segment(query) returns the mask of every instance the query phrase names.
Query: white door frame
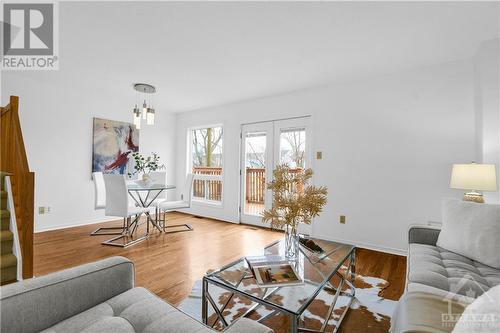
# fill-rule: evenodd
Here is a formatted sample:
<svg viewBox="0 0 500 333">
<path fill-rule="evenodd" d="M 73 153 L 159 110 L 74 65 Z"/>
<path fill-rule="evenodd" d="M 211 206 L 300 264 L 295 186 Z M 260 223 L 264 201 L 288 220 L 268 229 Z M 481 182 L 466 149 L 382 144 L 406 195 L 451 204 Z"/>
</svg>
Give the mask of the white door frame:
<svg viewBox="0 0 500 333">
<path fill-rule="evenodd" d="M 260 122 L 262 123 L 244 124 L 241 127 L 241 139 L 240 146 L 241 144 L 240 169 L 240 200 L 239 204 L 240 216 L 240 222 L 246 224 L 250 224 L 258 226 L 267 226 L 261 221 L 261 217 L 256 215 L 245 214 L 246 182 L 246 134 L 254 132 L 264 132 L 266 133 L 265 172 L 265 176 L 267 180 L 272 178 L 273 160 L 274 146 L 273 142 L 274 138 L 273 126 L 273 122 Z M 272 202 L 271 191 L 266 189 L 264 195 L 264 204 L 266 209 L 270 209 Z"/>
<path fill-rule="evenodd" d="M 273 122 L 274 126 L 274 167 L 280 163 L 280 148 L 281 131 L 284 130 L 297 128 L 298 129 L 305 129 L 306 136 L 304 160 L 304 168 L 312 168 L 312 141 L 310 128 L 311 126 L 311 117 L 302 117 L 298 118 L 286 119 Z M 298 232 L 310 235 L 312 233 L 312 229 L 311 225 L 299 224 Z"/>
<path fill-rule="evenodd" d="M 266 180 L 272 179 L 272 172 L 275 166 L 279 164 L 280 156 L 280 138 L 282 129 L 304 128 L 306 132 L 305 161 L 305 168 L 312 168 L 312 153 L 311 116 L 305 116 L 293 118 L 267 121 L 246 124 L 242 124 L 241 128 L 240 157 L 240 199 L 239 206 L 241 223 L 269 227 L 269 225 L 263 224 L 260 216 L 249 215 L 244 213 L 244 206 L 246 195 L 246 187 L 245 162 L 246 156 L 245 138 L 247 133 L 261 131 L 267 133 L 266 144 Z M 272 206 L 272 192 L 266 189 L 265 196 L 265 208 L 268 209 Z M 311 234 L 312 230 L 311 225 L 299 225 L 299 232 L 307 234 Z"/>
</svg>

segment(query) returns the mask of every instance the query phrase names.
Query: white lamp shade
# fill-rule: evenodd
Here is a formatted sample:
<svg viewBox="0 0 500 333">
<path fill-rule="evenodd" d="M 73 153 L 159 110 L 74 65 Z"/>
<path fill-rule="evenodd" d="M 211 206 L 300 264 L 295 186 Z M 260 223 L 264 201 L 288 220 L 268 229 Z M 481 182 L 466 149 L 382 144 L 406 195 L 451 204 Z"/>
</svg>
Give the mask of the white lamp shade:
<svg viewBox="0 0 500 333">
<path fill-rule="evenodd" d="M 468 190 L 493 191 L 497 191 L 497 185 L 495 165 L 489 164 L 478 164 L 473 163 L 469 164 L 455 164 L 453 165 L 450 183 L 450 188 Z"/>
<path fill-rule="evenodd" d="M 147 111 L 147 125 L 154 125 L 155 121 L 155 113 L 154 109 L 150 108 L 148 108 Z"/>
<path fill-rule="evenodd" d="M 137 129 L 140 129 L 141 123 L 141 114 L 139 110 L 137 108 L 136 110 L 138 111 L 134 111 L 133 123 Z"/>
</svg>

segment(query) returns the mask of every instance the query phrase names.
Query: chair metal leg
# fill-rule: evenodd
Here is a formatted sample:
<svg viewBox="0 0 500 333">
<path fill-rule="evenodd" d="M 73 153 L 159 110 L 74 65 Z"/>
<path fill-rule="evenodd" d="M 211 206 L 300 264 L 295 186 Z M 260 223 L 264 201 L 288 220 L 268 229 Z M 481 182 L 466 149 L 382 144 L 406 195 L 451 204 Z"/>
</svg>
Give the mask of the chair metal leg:
<svg viewBox="0 0 500 333">
<path fill-rule="evenodd" d="M 175 233 L 179 232 L 192 231 L 194 230 L 190 224 L 184 224 L 170 225 L 166 225 L 166 211 L 164 211 L 163 214 L 162 228 L 164 233 Z M 168 231 L 165 229 L 170 228 L 175 228 L 178 227 L 184 227 L 188 229 L 184 230 L 180 230 Z"/>
<path fill-rule="evenodd" d="M 110 239 L 106 241 L 101 243 L 101 244 L 105 245 L 114 246 L 125 248 L 138 243 L 145 240 L 149 237 L 149 233 L 147 233 L 143 236 L 124 243 L 114 243 L 118 240 L 124 238 L 132 238 L 137 228 L 139 220 L 142 214 L 137 215 L 132 223 L 130 223 L 131 219 L 130 217 L 126 219 L 127 223 L 126 227 L 121 235 Z M 130 230 L 133 225 L 132 232 Z"/>
<path fill-rule="evenodd" d="M 90 234 L 91 236 L 108 235 L 122 235 L 125 230 L 125 221 L 126 219 L 124 217 L 123 222 L 123 226 L 121 227 L 102 227 L 95 230 Z"/>
</svg>

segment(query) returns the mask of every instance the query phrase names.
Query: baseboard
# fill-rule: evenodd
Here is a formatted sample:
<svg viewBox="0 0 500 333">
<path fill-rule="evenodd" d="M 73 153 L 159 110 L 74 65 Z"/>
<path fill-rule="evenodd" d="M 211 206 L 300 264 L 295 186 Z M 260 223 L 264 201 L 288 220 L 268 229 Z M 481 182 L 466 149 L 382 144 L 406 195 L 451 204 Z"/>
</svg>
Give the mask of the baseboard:
<svg viewBox="0 0 500 333">
<path fill-rule="evenodd" d="M 407 256 L 407 251 L 405 250 L 388 247 L 373 244 L 369 243 L 353 241 L 339 238 L 325 236 L 311 235 L 314 237 L 320 239 L 337 242 L 356 245 L 356 247 L 387 253 L 402 256 Z"/>
<path fill-rule="evenodd" d="M 407 250 L 404 250 L 395 248 L 387 247 L 369 243 L 362 242 L 358 242 L 339 238 L 328 237 L 313 235 L 315 237 L 321 239 L 343 243 L 356 245 L 358 247 L 376 251 L 398 255 L 407 257 Z M 240 224 L 239 220 L 238 222 L 231 219 L 227 219 L 219 217 L 210 216 L 206 214 L 201 215 L 197 214 L 189 213 L 181 211 L 177 211 L 179 212 L 193 215 L 197 215 L 208 218 L 225 222 Z"/>
<path fill-rule="evenodd" d="M 49 231 L 58 230 L 76 227 L 90 225 L 108 222 L 115 221 L 120 221 L 120 219 L 115 217 L 113 218 L 107 218 L 95 220 L 88 221 L 86 222 L 81 222 L 76 224 L 57 226 L 53 226 L 46 228 L 41 228 L 37 230 L 34 231 L 34 233 L 40 233 Z"/>
<path fill-rule="evenodd" d="M 39 233 L 49 231 L 65 229 L 69 228 L 89 225 L 102 223 L 114 221 L 121 221 L 122 219 L 118 217 L 102 217 L 104 218 L 99 218 L 85 221 L 83 222 L 79 221 L 74 224 L 45 227 L 47 228 L 42 227 L 34 231 L 34 233 Z M 155 216 L 154 209 L 153 207 L 150 212 L 151 216 Z"/>
<path fill-rule="evenodd" d="M 321 239 L 343 243 L 356 245 L 358 247 L 376 251 L 398 255 L 407 257 L 407 250 L 405 250 L 382 246 L 369 243 L 359 242 L 338 238 L 328 237 L 313 235 L 315 237 Z M 201 215 L 199 214 L 194 214 L 190 212 L 181 211 L 177 211 L 177 212 L 204 217 L 225 222 L 235 223 L 236 224 L 240 224 L 240 221 L 235 221 L 231 219 L 227 219 L 219 217 L 210 216 L 206 214 Z"/>
<path fill-rule="evenodd" d="M 360 242 L 339 238 L 332 237 L 321 235 L 321 236 L 313 234 L 313 237 L 326 240 L 349 244 L 353 244 L 358 247 L 376 251 L 388 253 L 403 256 L 407 256 L 407 251 L 405 250 L 382 246 L 370 243 Z M 116 221 L 120 220 L 116 218 L 103 218 L 105 219 L 100 219 L 71 225 L 57 226 L 36 230 L 35 233 L 40 233 L 49 231 L 65 229 L 69 228 L 89 225 L 107 222 Z M 199 214 L 195 214 L 191 212 L 187 212 L 182 210 L 175 211 L 177 212 L 189 215 L 200 216 L 212 219 L 235 224 L 239 224 L 241 222 L 228 219 L 208 215 L 206 214 L 201 215 Z"/>
<path fill-rule="evenodd" d="M 116 217 L 109 217 L 111 218 L 106 218 L 90 220 L 85 222 L 81 222 L 73 224 L 67 225 L 53 226 L 45 228 L 41 228 L 34 231 L 34 233 L 39 233 L 57 230 L 67 229 L 70 228 L 90 225 L 108 222 L 117 221 L 121 221 L 121 219 Z M 233 221 L 227 221 L 220 218 L 203 215 L 203 217 L 209 218 L 211 219 L 223 221 L 223 222 L 238 223 Z M 183 211 L 179 210 L 174 212 L 195 216 L 201 216 L 201 215 L 190 213 Z M 155 216 L 155 214 L 150 212 L 151 216 Z"/>
<path fill-rule="evenodd" d="M 177 212 L 191 215 L 196 216 L 205 217 L 203 218 L 208 218 L 225 222 L 227 222 L 235 224 L 240 224 L 240 222 L 229 217 L 220 216 L 216 216 L 209 214 L 198 214 L 195 212 L 188 209 L 184 209 L 186 210 L 175 210 L 175 212 Z"/>
</svg>

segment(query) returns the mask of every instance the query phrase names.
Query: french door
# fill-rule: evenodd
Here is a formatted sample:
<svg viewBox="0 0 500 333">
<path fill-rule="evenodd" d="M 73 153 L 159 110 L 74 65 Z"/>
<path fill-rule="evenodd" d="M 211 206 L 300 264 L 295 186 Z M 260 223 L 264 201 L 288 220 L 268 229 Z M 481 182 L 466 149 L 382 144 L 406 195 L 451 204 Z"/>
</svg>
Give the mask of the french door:
<svg viewBox="0 0 500 333">
<path fill-rule="evenodd" d="M 262 212 L 272 206 L 272 192 L 267 190 L 266 183 L 272 180 L 272 171 L 276 165 L 286 163 L 291 167 L 293 172 L 298 172 L 310 166 L 311 141 L 309 135 L 310 117 L 301 117 L 289 119 L 255 123 L 242 125 L 241 140 L 241 161 L 240 172 L 241 184 L 240 207 L 240 219 L 241 223 L 263 226 L 270 226 L 262 223 L 261 216 Z M 301 227 L 300 232 L 310 233 L 308 228 Z"/>
</svg>

